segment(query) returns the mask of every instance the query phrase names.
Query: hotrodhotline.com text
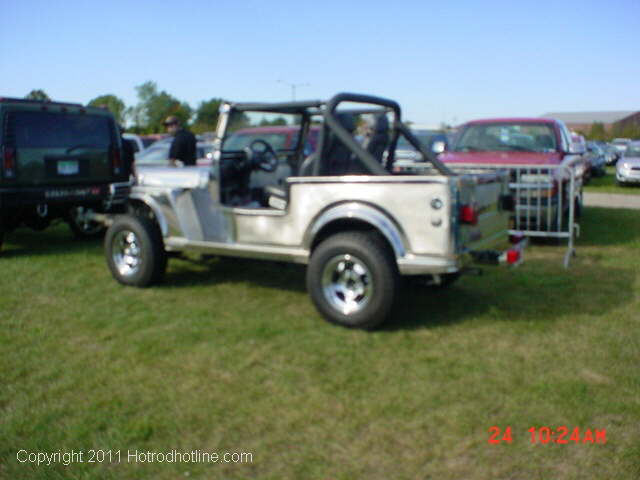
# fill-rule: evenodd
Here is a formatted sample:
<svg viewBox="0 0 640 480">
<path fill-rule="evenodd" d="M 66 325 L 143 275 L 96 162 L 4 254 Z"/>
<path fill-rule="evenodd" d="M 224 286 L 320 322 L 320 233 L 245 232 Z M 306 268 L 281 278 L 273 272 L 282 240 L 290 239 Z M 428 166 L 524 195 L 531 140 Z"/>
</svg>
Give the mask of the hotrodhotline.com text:
<svg viewBox="0 0 640 480">
<path fill-rule="evenodd" d="M 160 452 L 133 450 L 104 450 L 100 449 L 78 450 L 47 452 L 38 452 L 21 449 L 16 454 L 16 458 L 19 463 L 26 463 L 49 466 L 55 464 L 69 465 L 79 463 L 240 463 L 252 463 L 253 455 L 249 452 L 212 452 L 200 450 L 180 451 L 176 449 Z"/>
</svg>

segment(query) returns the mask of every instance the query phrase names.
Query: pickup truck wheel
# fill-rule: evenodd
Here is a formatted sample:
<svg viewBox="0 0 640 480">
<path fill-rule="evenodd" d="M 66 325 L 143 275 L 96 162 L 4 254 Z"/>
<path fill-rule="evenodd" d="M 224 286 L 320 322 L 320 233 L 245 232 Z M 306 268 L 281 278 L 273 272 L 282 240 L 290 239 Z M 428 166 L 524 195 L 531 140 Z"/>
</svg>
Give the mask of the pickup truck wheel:
<svg viewBox="0 0 640 480">
<path fill-rule="evenodd" d="M 160 280 L 166 268 L 167 258 L 163 243 L 161 232 L 156 224 L 147 218 L 124 215 L 117 218 L 107 231 L 104 243 L 106 259 L 110 270 L 114 278 L 122 284 L 139 287 L 145 287 L 153 284 Z"/>
<path fill-rule="evenodd" d="M 307 271 L 307 288 L 316 307 L 328 321 L 349 328 L 374 329 L 388 318 L 395 300 L 399 277 L 393 255 L 378 236 L 370 233 L 352 232 L 335 234 L 323 241 L 312 254 Z"/>
<path fill-rule="evenodd" d="M 69 212 L 67 220 L 70 229 L 75 237 L 81 239 L 96 238 L 102 236 L 106 229 L 102 224 L 94 221 L 85 219 L 84 215 L 87 210 L 83 207 L 74 207 Z"/>
</svg>

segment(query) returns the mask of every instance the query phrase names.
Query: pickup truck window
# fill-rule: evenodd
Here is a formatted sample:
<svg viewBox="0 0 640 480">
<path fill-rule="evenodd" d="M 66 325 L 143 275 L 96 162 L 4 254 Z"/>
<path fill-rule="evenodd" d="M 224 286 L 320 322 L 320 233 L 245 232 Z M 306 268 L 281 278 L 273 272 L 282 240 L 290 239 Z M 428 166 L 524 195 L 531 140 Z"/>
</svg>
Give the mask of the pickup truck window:
<svg viewBox="0 0 640 480">
<path fill-rule="evenodd" d="M 459 152 L 480 151 L 517 151 L 547 153 L 557 151 L 556 138 L 552 125 L 545 123 L 483 123 L 468 125 L 460 136 L 454 150 Z"/>
</svg>

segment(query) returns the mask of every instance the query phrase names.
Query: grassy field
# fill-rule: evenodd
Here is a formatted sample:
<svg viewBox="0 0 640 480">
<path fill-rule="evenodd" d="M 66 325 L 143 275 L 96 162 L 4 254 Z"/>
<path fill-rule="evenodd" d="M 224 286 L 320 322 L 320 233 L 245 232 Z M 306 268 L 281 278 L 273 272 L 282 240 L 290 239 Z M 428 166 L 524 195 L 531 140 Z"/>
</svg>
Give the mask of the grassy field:
<svg viewBox="0 0 640 480">
<path fill-rule="evenodd" d="M 318 316 L 304 290 L 304 270 L 299 267 L 236 260 L 210 260 L 204 264 L 172 259 L 164 284 L 146 291 L 121 287 L 109 276 L 99 243 L 75 242 L 63 226 L 41 233 L 20 231 L 10 235 L 0 258 L 0 308 L 2 359 L 0 366 L 0 478 L 93 479 L 149 478 L 266 479 L 638 479 L 640 470 L 640 212 L 589 208 L 582 222 L 582 234 L 571 270 L 562 269 L 562 247 L 534 246 L 520 269 L 488 269 L 483 277 L 466 277 L 447 290 L 431 292 L 408 286 L 393 323 L 377 332 L 351 331 L 329 325 Z M 127 460 L 129 451 L 168 452 L 172 450 L 252 453 L 251 463 L 143 463 Z M 531 444 L 528 428 L 546 426 L 606 430 L 606 444 Z M 73 452 L 84 452 L 83 463 L 39 465 L 18 462 L 16 452 Z M 87 463 L 89 449 L 121 451 L 121 462 Z M 490 426 L 511 427 L 512 443 L 488 444 Z"/>
<path fill-rule="evenodd" d="M 623 194 L 640 195 L 640 186 L 633 185 L 621 187 L 617 185 L 615 175 L 615 167 L 611 166 L 606 168 L 606 175 L 599 178 L 592 178 L 590 184 L 584 187 L 584 192 L 603 193 L 610 193 Z"/>
</svg>

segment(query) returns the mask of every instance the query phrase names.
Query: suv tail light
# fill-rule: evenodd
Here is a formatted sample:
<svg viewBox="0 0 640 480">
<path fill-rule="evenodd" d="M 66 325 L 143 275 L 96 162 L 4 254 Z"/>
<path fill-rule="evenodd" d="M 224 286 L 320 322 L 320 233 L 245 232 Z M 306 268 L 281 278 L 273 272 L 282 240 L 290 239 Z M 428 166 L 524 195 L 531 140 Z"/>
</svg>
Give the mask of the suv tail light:
<svg viewBox="0 0 640 480">
<path fill-rule="evenodd" d="M 464 224 L 477 225 L 478 221 L 479 214 L 477 209 L 475 205 L 461 205 L 459 213 L 460 222 Z"/>
<path fill-rule="evenodd" d="M 16 151 L 14 147 L 6 147 L 6 145 L 3 149 L 2 159 L 2 163 L 4 175 L 5 178 L 15 178 L 16 172 Z"/>
<path fill-rule="evenodd" d="M 123 172 L 122 156 L 120 150 L 116 147 L 111 147 L 111 158 L 113 170 L 115 174 L 119 174 Z"/>
</svg>

